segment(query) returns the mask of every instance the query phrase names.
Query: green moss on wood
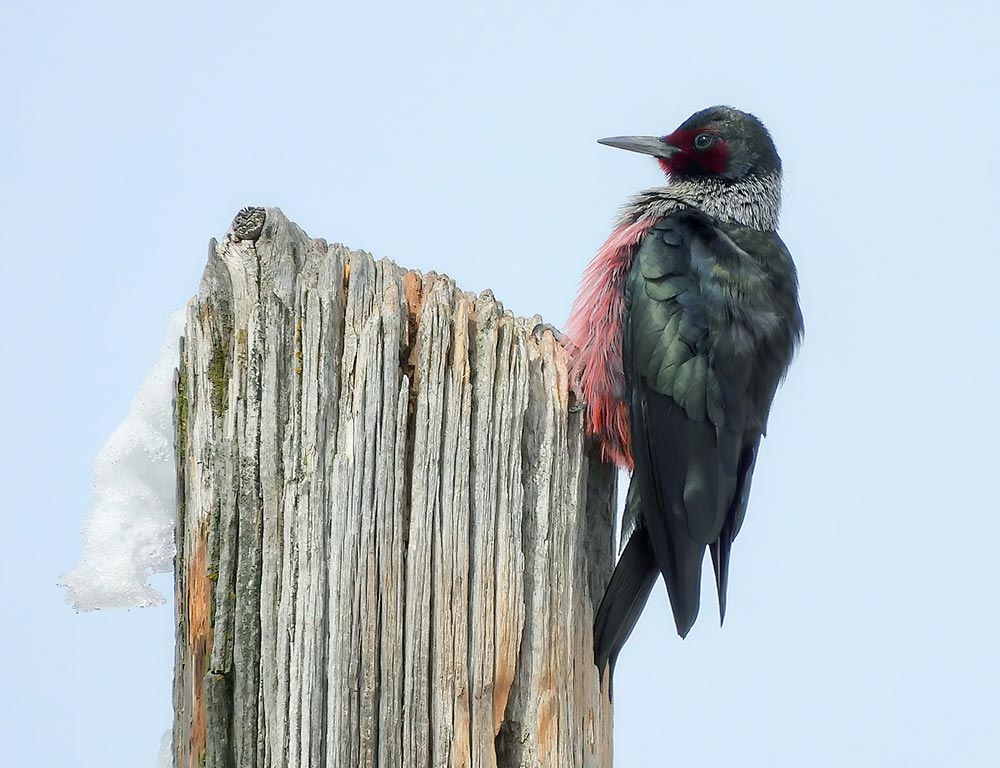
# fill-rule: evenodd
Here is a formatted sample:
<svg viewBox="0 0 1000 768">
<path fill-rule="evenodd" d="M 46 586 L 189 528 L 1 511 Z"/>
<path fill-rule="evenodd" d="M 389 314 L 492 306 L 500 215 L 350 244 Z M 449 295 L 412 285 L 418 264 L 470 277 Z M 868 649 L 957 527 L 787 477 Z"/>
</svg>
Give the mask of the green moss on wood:
<svg viewBox="0 0 1000 768">
<path fill-rule="evenodd" d="M 188 429 L 189 405 L 187 392 L 188 388 L 188 376 L 187 367 L 182 359 L 179 369 L 178 383 L 176 395 L 178 453 L 181 460 L 186 456 Z"/>
<path fill-rule="evenodd" d="M 212 402 L 213 414 L 224 414 L 228 407 L 228 389 L 229 381 L 227 373 L 227 358 L 221 340 L 213 343 L 211 356 L 208 367 L 208 375 L 212 388 Z"/>
<path fill-rule="evenodd" d="M 217 304 L 205 306 L 203 319 L 212 330 L 211 339 L 211 351 L 206 371 L 211 387 L 211 407 L 214 415 L 221 415 L 227 411 L 229 403 L 229 386 L 232 367 L 230 356 L 234 326 L 232 312 L 228 302 L 221 300 Z"/>
</svg>

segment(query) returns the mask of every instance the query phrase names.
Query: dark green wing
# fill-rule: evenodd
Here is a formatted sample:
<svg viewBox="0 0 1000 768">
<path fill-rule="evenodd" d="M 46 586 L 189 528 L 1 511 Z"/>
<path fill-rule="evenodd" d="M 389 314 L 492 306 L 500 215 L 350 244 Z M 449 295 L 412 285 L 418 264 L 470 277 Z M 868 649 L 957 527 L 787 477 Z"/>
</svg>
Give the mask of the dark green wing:
<svg viewBox="0 0 1000 768">
<path fill-rule="evenodd" d="M 631 443 L 635 466 L 622 528 L 631 532 L 598 611 L 595 626 L 595 652 L 599 667 L 614 661 L 646 601 L 656 573 L 663 575 L 679 635 L 686 636 L 698 613 L 701 569 L 706 546 L 711 549 L 723 617 L 730 548 L 744 518 L 757 451 L 776 389 L 802 333 L 795 267 L 778 235 L 725 224 L 690 209 L 663 218 L 650 231 L 639 246 L 626 287 L 626 319 L 623 349 L 630 401 Z"/>
<path fill-rule="evenodd" d="M 766 277 L 760 265 L 710 219 L 693 211 L 671 215 L 655 225 L 639 247 L 629 281 L 624 363 L 631 396 L 631 431 L 636 477 L 642 497 L 642 523 L 667 587 L 679 635 L 686 635 L 698 614 L 702 564 L 706 546 L 712 546 L 721 606 L 724 610 L 730 544 L 744 513 L 764 415 L 754 397 L 755 349 L 766 328 L 757 328 L 738 313 L 747 308 L 747 293 Z"/>
</svg>

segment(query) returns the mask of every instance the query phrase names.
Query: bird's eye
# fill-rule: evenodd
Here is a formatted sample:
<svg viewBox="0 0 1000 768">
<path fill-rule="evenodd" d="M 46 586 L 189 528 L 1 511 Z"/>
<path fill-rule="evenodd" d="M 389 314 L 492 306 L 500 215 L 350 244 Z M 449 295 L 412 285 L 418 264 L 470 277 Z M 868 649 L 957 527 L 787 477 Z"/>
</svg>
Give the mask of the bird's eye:
<svg viewBox="0 0 1000 768">
<path fill-rule="evenodd" d="M 696 136 L 693 143 L 695 148 L 699 150 L 705 150 L 712 146 L 716 142 L 716 138 L 713 134 L 703 133 Z"/>
</svg>

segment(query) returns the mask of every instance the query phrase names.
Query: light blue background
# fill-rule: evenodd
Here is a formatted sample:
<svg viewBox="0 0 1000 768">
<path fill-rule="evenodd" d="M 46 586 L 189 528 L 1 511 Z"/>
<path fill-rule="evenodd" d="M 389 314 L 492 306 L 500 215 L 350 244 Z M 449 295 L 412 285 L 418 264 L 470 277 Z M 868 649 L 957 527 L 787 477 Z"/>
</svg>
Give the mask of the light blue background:
<svg viewBox="0 0 1000 768">
<path fill-rule="evenodd" d="M 3 211 L 0 487 L 2 588 L 0 762 L 6 766 L 151 766 L 170 713 L 173 619 L 169 608 L 77 615 L 64 605 L 57 576 L 79 559 L 78 531 L 90 497 L 90 461 L 120 419 L 159 347 L 168 314 L 196 290 L 209 236 L 222 234 L 242 204 L 278 205 L 311 234 L 370 250 L 407 266 L 448 272 L 466 289 L 491 288 L 514 311 L 564 323 L 580 274 L 628 193 L 661 182 L 653 161 L 596 145 L 602 135 L 667 132 L 697 108 L 723 102 L 758 113 L 771 128 L 787 168 L 783 234 L 799 264 L 807 329 L 805 346 L 779 396 L 758 466 L 748 520 L 734 551 L 728 623 L 720 632 L 708 590 L 702 620 L 684 643 L 675 638 L 660 588 L 621 659 L 616 685 L 617 766 L 956 766 L 998 764 L 1000 595 L 994 562 L 1000 531 L 998 492 L 998 250 L 992 230 L 1000 211 L 998 14 L 993 3 L 836 3 L 821 9 L 789 3 L 469 3 L 256 4 L 22 3 L 6 9 L 0 60 L 0 202 Z"/>
</svg>

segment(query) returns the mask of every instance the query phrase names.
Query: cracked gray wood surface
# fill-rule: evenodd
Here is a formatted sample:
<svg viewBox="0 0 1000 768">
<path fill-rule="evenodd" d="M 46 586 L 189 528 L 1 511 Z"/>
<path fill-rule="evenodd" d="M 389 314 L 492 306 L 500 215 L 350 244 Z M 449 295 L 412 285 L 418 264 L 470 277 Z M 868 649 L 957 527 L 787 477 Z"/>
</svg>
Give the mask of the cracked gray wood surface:
<svg viewBox="0 0 1000 768">
<path fill-rule="evenodd" d="M 197 767 L 312 766 L 330 768 L 418 766 L 610 766 L 611 707 L 592 660 L 592 615 L 611 568 L 615 472 L 586 454 L 580 411 L 570 408 L 565 354 L 550 334 L 531 335 L 537 319 L 515 319 L 489 294 L 463 294 L 448 277 L 406 271 L 387 261 L 309 237 L 276 209 L 246 209 L 220 244 L 213 241 L 199 294 L 189 305 L 175 400 L 179 487 L 176 566 L 175 765 Z"/>
</svg>

